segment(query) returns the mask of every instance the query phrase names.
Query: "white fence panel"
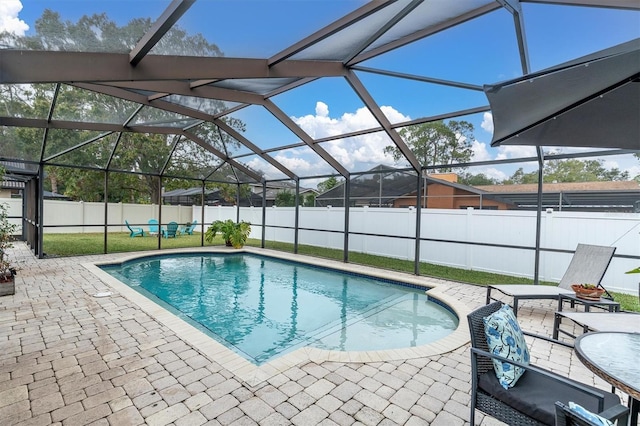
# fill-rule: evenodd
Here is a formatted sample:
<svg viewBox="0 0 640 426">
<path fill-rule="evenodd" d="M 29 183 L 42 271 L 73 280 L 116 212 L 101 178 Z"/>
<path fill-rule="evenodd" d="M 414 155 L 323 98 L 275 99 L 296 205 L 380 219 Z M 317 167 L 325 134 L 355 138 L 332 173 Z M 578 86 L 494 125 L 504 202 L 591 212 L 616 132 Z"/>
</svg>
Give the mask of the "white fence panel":
<svg viewBox="0 0 640 426">
<path fill-rule="evenodd" d="M 512 211 L 482 210 L 466 209 L 467 215 L 469 235 L 469 241 L 479 242 L 493 244 L 535 246 L 536 224 L 536 212 L 532 211 Z"/>
<path fill-rule="evenodd" d="M 344 246 L 344 238 L 343 234 L 344 228 L 344 208 L 324 207 L 301 207 L 299 210 L 299 243 L 303 245 L 308 245 L 341 250 Z"/>
<path fill-rule="evenodd" d="M 44 214 L 43 221 L 45 233 L 80 233 L 84 232 L 84 202 L 74 202 L 51 200 L 44 200 Z M 74 227 L 53 227 L 56 226 L 63 226 L 65 225 L 81 225 Z M 104 214 L 101 216 L 104 218 Z"/>
<path fill-rule="evenodd" d="M 22 199 L 2 198 L 4 199 L 0 199 L 0 204 L 4 204 L 7 209 L 7 215 L 10 217 L 17 217 L 17 219 L 11 218 L 9 220 L 10 223 L 17 226 L 17 233 L 22 233 L 22 220 L 20 219 L 22 216 Z"/>
<path fill-rule="evenodd" d="M 80 202 L 49 200 L 44 200 L 44 233 L 67 233 L 71 232 L 86 233 L 103 232 L 105 204 L 100 202 Z M 113 225 L 108 228 L 109 232 L 126 232 L 125 219 L 131 226 L 141 226 L 146 230 L 149 219 L 159 219 L 159 205 L 116 203 L 108 203 L 107 208 L 107 224 Z M 172 221 L 182 224 L 192 221 L 192 206 L 175 206 L 167 205 L 162 207 L 162 224 Z"/>
<path fill-rule="evenodd" d="M 420 261 L 475 270 L 519 276 L 533 277 L 536 218 L 536 212 L 522 211 L 421 209 Z M 621 213 L 555 212 L 543 212 L 541 220 L 541 249 L 573 251 L 578 243 L 615 246 L 618 257 L 614 258 L 602 283 L 610 290 L 637 293 L 640 276 L 623 273 L 640 265 L 638 260 L 624 257 L 640 255 L 640 213 Z M 349 250 L 401 259 L 413 260 L 415 249 L 414 241 L 417 211 L 413 209 L 349 208 Z M 104 219 L 104 204 L 49 200 L 45 200 L 44 216 L 45 232 L 101 232 Z M 324 208 L 305 207 L 299 209 L 299 244 L 342 249 L 345 214 L 344 208 Z M 202 211 L 200 206 L 162 206 L 162 222 L 175 221 L 182 224 L 196 220 L 201 224 L 196 231 L 204 231 L 213 220 L 237 219 L 238 211 L 236 207 L 205 207 L 205 223 L 201 223 Z M 109 203 L 108 208 L 108 224 L 119 224 L 109 227 L 109 231 L 125 232 L 124 221 L 144 226 L 150 218 L 158 218 L 160 206 L 119 203 Z M 294 243 L 295 207 L 270 207 L 265 211 L 265 240 Z M 542 280 L 559 281 L 567 267 L 572 253 L 541 251 L 539 273 Z M 262 208 L 248 207 L 239 210 L 239 218 L 253 224 L 251 238 L 262 238 Z M 5 199 L 10 216 L 22 216 L 22 199 Z M 20 219 L 11 219 L 13 223 L 21 225 Z M 505 245 L 510 247 L 497 247 L 493 245 Z"/>
</svg>

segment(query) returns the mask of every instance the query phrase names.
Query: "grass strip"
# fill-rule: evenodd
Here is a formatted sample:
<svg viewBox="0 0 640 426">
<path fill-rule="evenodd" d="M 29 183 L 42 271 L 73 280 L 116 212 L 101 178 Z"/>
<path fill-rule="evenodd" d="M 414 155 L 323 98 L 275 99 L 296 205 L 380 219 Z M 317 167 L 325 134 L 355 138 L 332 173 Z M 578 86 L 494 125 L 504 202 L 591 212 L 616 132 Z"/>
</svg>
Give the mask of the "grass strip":
<svg viewBox="0 0 640 426">
<path fill-rule="evenodd" d="M 47 257 L 68 256 L 77 256 L 104 253 L 104 233 L 73 233 L 71 234 L 44 234 L 43 239 L 43 250 Z M 419 266 L 419 273 L 423 276 L 482 286 L 493 284 L 532 284 L 534 280 L 527 278 L 445 266 L 422 262 Z M 158 249 L 159 237 L 155 236 L 135 237 L 131 238 L 128 233 L 108 233 L 107 252 L 132 252 Z M 349 252 L 349 263 L 414 274 L 414 265 L 413 261 L 355 252 Z M 161 249 L 188 248 L 201 247 L 201 233 L 195 233 L 191 235 L 182 235 L 175 238 L 160 238 Z M 298 244 L 298 254 L 343 261 L 343 250 Z M 640 312 L 640 302 L 638 296 L 615 292 L 611 292 L 615 300 L 620 303 L 622 310 Z M 293 253 L 294 245 L 290 243 L 267 241 L 264 248 L 285 252 Z M 223 245 L 222 237 L 216 237 L 211 244 L 204 242 L 205 246 Z M 260 247 L 261 241 L 257 239 L 248 239 L 247 246 Z M 551 282 L 540 282 L 544 285 L 558 285 Z"/>
</svg>

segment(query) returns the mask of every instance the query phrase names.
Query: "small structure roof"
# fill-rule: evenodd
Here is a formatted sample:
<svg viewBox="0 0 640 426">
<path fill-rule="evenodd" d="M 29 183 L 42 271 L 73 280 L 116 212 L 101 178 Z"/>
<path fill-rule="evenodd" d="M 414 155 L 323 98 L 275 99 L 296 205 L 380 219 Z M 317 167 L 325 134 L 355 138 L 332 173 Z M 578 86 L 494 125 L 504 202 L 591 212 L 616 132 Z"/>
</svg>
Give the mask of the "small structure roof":
<svg viewBox="0 0 640 426">
<path fill-rule="evenodd" d="M 542 184 L 542 208 L 581 210 L 633 211 L 640 212 L 640 184 L 635 181 L 599 181 L 595 182 L 547 183 Z M 486 192 L 485 198 L 494 196 L 498 199 L 522 209 L 532 210 L 538 207 L 538 188 L 537 184 L 494 185 L 478 186 L 477 188 Z"/>
</svg>

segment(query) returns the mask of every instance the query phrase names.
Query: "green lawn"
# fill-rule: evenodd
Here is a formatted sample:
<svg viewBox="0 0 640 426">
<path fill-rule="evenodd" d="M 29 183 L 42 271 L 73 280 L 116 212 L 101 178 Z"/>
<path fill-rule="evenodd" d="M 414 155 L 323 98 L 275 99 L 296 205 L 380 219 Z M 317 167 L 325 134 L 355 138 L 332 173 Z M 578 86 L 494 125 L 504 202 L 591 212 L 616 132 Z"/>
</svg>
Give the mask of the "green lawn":
<svg viewBox="0 0 640 426">
<path fill-rule="evenodd" d="M 103 233 L 87 234 L 77 234 L 45 234 L 43 240 L 43 251 L 48 256 L 71 256 L 104 253 L 104 237 Z M 420 266 L 420 275 L 477 285 L 500 284 L 530 284 L 534 282 L 530 279 L 431 264 L 422 262 Z M 131 252 L 158 249 L 158 238 L 149 236 L 130 238 L 128 233 L 109 233 L 107 244 L 108 252 Z M 383 269 L 414 273 L 414 265 L 412 261 L 389 258 L 380 256 L 349 252 L 349 263 L 371 266 Z M 201 247 L 201 233 L 195 233 L 191 235 L 182 235 L 176 238 L 160 239 L 161 247 L 165 249 L 195 247 Z M 298 245 L 298 253 L 300 254 L 342 261 L 343 255 L 341 250 L 304 245 Z M 620 302 L 623 310 L 640 312 L 640 304 L 637 296 L 611 292 L 615 300 Z M 293 244 L 267 241 L 264 248 L 293 253 Z M 260 247 L 260 240 L 248 239 L 247 246 Z M 205 246 L 222 245 L 223 239 L 218 236 L 211 245 L 205 242 Z M 556 285 L 555 283 L 543 282 L 544 285 Z"/>
</svg>

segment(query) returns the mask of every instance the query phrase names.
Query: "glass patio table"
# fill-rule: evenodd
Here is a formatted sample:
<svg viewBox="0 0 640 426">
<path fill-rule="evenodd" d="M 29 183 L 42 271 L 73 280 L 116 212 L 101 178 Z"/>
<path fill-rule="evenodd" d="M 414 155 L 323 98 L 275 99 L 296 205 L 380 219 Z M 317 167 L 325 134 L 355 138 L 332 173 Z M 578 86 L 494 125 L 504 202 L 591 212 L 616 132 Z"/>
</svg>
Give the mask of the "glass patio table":
<svg viewBox="0 0 640 426">
<path fill-rule="evenodd" d="M 594 332 L 581 335 L 576 339 L 574 349 L 579 360 L 591 371 L 616 388 L 621 390 L 630 396 L 630 425 L 637 425 L 638 413 L 640 406 L 640 333 L 616 332 Z"/>
</svg>

